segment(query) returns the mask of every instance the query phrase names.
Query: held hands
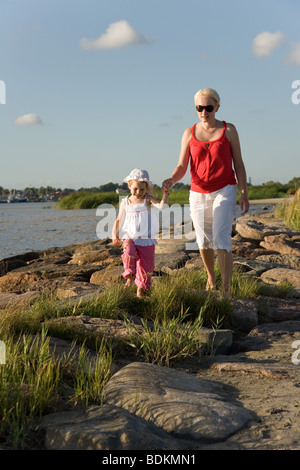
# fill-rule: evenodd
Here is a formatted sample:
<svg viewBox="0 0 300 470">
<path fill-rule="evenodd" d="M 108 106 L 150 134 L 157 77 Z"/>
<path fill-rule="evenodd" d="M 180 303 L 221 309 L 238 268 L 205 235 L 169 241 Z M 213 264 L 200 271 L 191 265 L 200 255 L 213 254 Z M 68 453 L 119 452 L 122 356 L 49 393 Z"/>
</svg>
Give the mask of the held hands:
<svg viewBox="0 0 300 470">
<path fill-rule="evenodd" d="M 162 191 L 164 192 L 168 192 L 170 188 L 173 184 L 173 178 L 169 178 L 165 180 L 162 183 Z"/>
</svg>

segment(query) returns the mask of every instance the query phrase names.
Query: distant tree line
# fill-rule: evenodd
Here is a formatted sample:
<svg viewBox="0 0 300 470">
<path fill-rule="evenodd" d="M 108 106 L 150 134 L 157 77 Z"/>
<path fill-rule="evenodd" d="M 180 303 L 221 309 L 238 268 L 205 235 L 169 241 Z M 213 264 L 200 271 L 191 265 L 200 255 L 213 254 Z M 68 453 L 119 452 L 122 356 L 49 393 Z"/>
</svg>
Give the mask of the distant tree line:
<svg viewBox="0 0 300 470">
<path fill-rule="evenodd" d="M 14 189 L 14 191 L 21 193 L 31 198 L 40 198 L 56 194 L 68 194 L 76 192 L 102 193 L 109 192 L 115 192 L 118 188 L 123 190 L 128 189 L 127 183 L 117 183 L 109 182 L 97 187 L 81 188 L 77 190 L 72 188 L 65 188 L 63 189 L 50 186 L 32 187 L 26 187 L 23 189 Z M 260 185 L 249 185 L 249 188 L 259 188 L 265 191 L 267 190 L 279 193 L 287 193 L 294 194 L 300 186 L 300 177 L 295 177 L 286 184 L 283 184 L 279 182 L 269 181 Z M 190 189 L 190 185 L 178 182 L 172 186 L 173 190 L 177 191 Z M 11 190 L 5 188 L 0 186 L 0 196 L 6 196 L 10 194 Z M 154 190 L 159 190 L 160 186 L 154 183 Z"/>
</svg>

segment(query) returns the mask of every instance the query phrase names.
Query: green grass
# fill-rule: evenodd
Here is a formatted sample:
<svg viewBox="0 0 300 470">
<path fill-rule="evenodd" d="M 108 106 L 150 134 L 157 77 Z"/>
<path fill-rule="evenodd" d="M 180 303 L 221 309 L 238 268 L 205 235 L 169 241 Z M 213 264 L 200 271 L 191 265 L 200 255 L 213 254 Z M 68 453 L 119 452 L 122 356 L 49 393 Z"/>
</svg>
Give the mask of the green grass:
<svg viewBox="0 0 300 470">
<path fill-rule="evenodd" d="M 79 192 L 73 192 L 57 202 L 55 207 L 58 209 L 92 209 L 97 207 L 102 204 L 110 204 L 117 208 L 119 204 L 119 196 L 123 197 L 124 195 L 120 195 L 113 191 L 105 192 L 77 191 Z M 276 183 L 272 181 L 264 184 L 255 186 L 249 185 L 248 188 L 248 194 L 249 200 L 260 199 L 279 198 L 283 198 L 290 194 L 295 194 L 295 193 L 299 187 L 299 178 L 296 178 L 287 184 Z M 169 205 L 178 204 L 182 205 L 189 204 L 189 189 L 179 189 L 177 190 L 171 189 L 169 196 Z M 162 197 L 162 191 L 156 186 L 153 192 L 160 200 Z M 237 203 L 239 200 L 239 193 L 237 193 Z"/>
<path fill-rule="evenodd" d="M 125 320 L 129 328 L 130 333 L 129 338 L 129 344 L 136 349 L 138 354 L 147 362 L 165 366 L 169 366 L 171 361 L 193 355 L 198 350 L 201 348 L 201 342 L 199 332 L 202 326 L 202 318 L 201 311 L 197 318 L 193 321 L 186 321 L 188 316 L 186 312 L 182 312 L 179 316 L 171 318 L 167 317 L 161 320 L 156 318 L 153 323 L 149 324 L 146 320 L 142 319 L 142 324 L 144 332 L 141 334 L 132 320 Z"/>
<path fill-rule="evenodd" d="M 92 209 L 97 207 L 102 204 L 111 204 L 117 206 L 119 202 L 119 195 L 115 192 L 92 193 L 84 192 L 75 192 L 77 193 L 72 193 L 57 202 L 55 206 L 58 209 Z"/>
<path fill-rule="evenodd" d="M 114 206 L 114 207 L 118 207 L 119 203 L 119 197 L 124 197 L 124 195 L 120 195 L 115 192 L 92 193 L 86 192 L 76 192 L 70 194 L 57 202 L 55 206 L 58 209 L 93 209 L 97 207 L 102 204 L 110 204 Z M 181 191 L 170 191 L 169 205 L 176 204 L 184 205 L 185 204 L 189 204 L 189 190 L 183 190 Z M 162 191 L 156 190 L 154 191 L 154 195 L 160 199 L 162 198 Z"/>
<path fill-rule="evenodd" d="M 6 441 L 6 444 L 16 449 L 25 448 L 29 439 L 31 430 L 37 426 L 41 417 L 60 408 L 62 396 L 71 406 L 87 406 L 94 403 L 101 404 L 103 387 L 109 378 L 112 359 L 111 352 L 103 342 L 94 358 L 93 362 L 87 360 L 87 349 L 82 344 L 77 354 L 72 347 L 66 356 L 59 358 L 55 357 L 50 351 L 49 343 L 50 339 L 43 327 L 39 335 L 24 334 L 17 337 L 11 334 L 2 335 L 6 348 L 6 363 L 0 366 L 0 440 Z"/>
<path fill-rule="evenodd" d="M 279 217 L 283 219 L 283 223 L 287 226 L 295 230 L 300 230 L 300 188 L 293 197 L 292 199 L 286 199 L 279 207 L 275 209 L 275 217 Z"/>
<path fill-rule="evenodd" d="M 278 198 L 282 198 L 286 196 L 288 189 L 286 188 L 280 189 L 276 187 L 272 187 L 261 185 L 263 186 L 248 186 L 248 196 L 249 200 L 263 199 Z"/>
</svg>

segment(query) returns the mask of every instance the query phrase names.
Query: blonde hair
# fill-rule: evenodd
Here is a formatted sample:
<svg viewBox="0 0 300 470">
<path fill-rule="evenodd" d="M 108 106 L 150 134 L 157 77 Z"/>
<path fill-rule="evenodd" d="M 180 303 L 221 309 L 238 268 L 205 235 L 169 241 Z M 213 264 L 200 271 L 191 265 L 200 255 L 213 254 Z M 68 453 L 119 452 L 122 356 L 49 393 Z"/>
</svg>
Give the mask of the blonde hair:
<svg viewBox="0 0 300 470">
<path fill-rule="evenodd" d="M 209 97 L 213 99 L 216 103 L 218 106 L 220 103 L 220 97 L 218 93 L 213 89 L 209 88 L 205 88 L 196 92 L 196 93 L 194 96 L 194 100 L 196 100 L 197 96 L 201 95 Z"/>
<path fill-rule="evenodd" d="M 150 191 L 150 184 L 149 186 L 148 182 L 144 181 L 142 181 L 135 179 L 131 179 L 126 183 L 128 184 L 128 188 L 130 189 L 132 185 L 133 182 L 136 181 L 141 183 L 145 183 L 146 184 L 146 188 L 145 186 L 147 193 Z"/>
</svg>

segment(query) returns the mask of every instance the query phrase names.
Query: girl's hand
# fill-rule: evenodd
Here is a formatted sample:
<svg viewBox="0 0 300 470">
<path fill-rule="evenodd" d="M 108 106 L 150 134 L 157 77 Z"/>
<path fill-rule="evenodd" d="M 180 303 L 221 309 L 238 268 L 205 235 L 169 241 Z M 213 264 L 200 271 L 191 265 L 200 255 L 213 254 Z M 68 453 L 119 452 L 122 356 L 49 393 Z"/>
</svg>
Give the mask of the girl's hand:
<svg viewBox="0 0 300 470">
<path fill-rule="evenodd" d="M 117 237 L 111 241 L 113 241 L 113 245 L 119 245 L 120 243 L 120 241 L 119 236 L 115 236 Z"/>
<path fill-rule="evenodd" d="M 162 184 L 162 188 L 163 192 L 167 192 L 173 184 L 173 178 L 169 178 L 169 179 L 164 180 Z"/>
</svg>

